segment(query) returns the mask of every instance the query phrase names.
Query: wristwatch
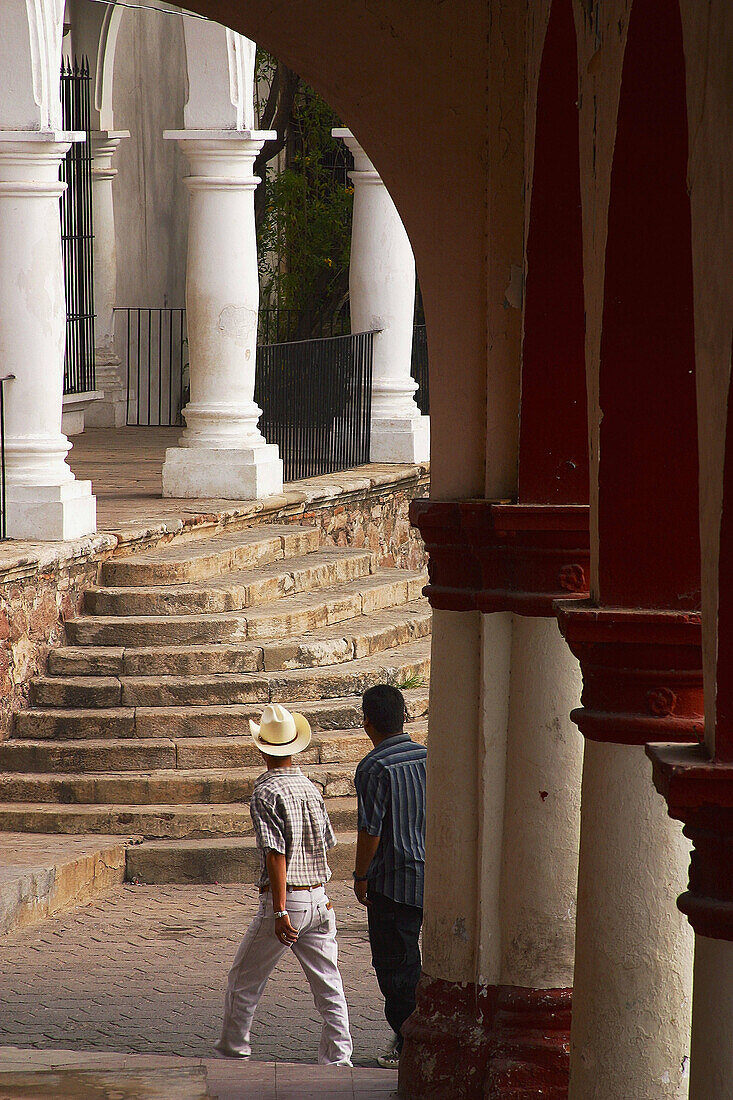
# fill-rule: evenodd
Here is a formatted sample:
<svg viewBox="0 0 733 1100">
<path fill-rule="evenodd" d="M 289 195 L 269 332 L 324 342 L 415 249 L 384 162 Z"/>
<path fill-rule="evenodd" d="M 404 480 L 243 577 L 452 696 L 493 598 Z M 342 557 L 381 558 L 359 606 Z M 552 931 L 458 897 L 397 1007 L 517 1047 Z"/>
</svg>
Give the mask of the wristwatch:
<svg viewBox="0 0 733 1100">
<path fill-rule="evenodd" d="M 355 882 L 363 882 L 367 881 L 368 876 L 366 875 L 362 876 L 358 876 L 355 871 L 351 873 L 354 881 Z"/>
<path fill-rule="evenodd" d="M 288 915 L 286 910 L 275 912 L 274 911 L 273 916 L 276 919 L 281 918 Z"/>
</svg>

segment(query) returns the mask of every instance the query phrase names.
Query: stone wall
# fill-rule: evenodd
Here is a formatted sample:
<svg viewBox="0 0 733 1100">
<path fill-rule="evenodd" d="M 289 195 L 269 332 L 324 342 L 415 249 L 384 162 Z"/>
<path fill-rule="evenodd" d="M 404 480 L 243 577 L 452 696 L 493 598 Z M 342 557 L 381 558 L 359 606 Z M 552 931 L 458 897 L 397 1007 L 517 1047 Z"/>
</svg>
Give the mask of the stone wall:
<svg viewBox="0 0 733 1100">
<path fill-rule="evenodd" d="M 14 542 L 7 543 L 0 554 L 0 741 L 8 735 L 14 712 L 27 705 L 30 679 L 44 671 L 48 652 L 65 642 L 64 621 L 82 611 L 84 591 L 96 582 L 100 563 L 114 548 L 116 541 L 112 536 L 100 535 L 70 543 L 50 544 L 37 555 L 20 560 Z"/>
<path fill-rule="evenodd" d="M 132 554 L 180 537 L 205 537 L 220 530 L 270 523 L 293 523 L 320 526 L 322 546 L 368 547 L 376 553 L 381 565 L 419 570 L 427 560 L 419 533 L 409 525 L 408 510 L 412 498 L 429 495 L 429 470 L 428 466 L 394 469 L 372 466 L 362 475 L 357 471 L 289 484 L 281 496 L 213 513 L 189 513 L 171 529 L 170 523 L 121 534 L 103 533 L 72 542 L 51 544 L 5 543 L 0 549 L 0 741 L 10 734 L 13 713 L 29 705 L 30 679 L 44 671 L 49 651 L 65 643 L 64 621 L 83 611 L 84 592 L 97 582 L 101 563 L 114 553 Z"/>
<path fill-rule="evenodd" d="M 340 486 L 340 491 L 335 496 L 333 484 L 316 479 L 300 484 L 308 487 L 308 499 L 294 509 L 287 506 L 262 517 L 262 522 L 294 522 L 304 525 L 320 525 L 322 546 L 367 547 L 377 554 L 380 565 L 416 570 L 426 567 L 427 556 L 418 530 L 410 525 L 408 512 L 411 499 L 429 496 L 430 481 L 427 467 L 415 467 L 413 473 L 396 481 L 387 473 L 383 482 L 371 472 L 370 477 L 360 478 L 353 475 Z M 295 484 L 289 490 L 297 493 L 298 489 Z"/>
</svg>

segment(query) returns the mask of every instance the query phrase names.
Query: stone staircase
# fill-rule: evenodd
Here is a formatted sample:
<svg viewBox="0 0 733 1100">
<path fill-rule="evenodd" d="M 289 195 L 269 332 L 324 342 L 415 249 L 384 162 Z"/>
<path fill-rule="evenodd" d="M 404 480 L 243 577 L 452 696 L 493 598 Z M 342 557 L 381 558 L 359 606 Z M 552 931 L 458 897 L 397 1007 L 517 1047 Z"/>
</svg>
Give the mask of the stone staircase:
<svg viewBox="0 0 733 1100">
<path fill-rule="evenodd" d="M 130 835 L 141 841 L 127 851 L 127 876 L 149 882 L 230 882 L 251 880 L 257 860 L 247 804 L 262 761 L 249 736 L 247 718 L 258 718 L 266 701 L 277 701 L 308 716 L 314 731 L 313 743 L 300 759 L 308 775 L 322 790 L 340 842 L 331 864 L 338 875 L 351 872 L 356 821 L 353 775 L 356 764 L 371 746 L 361 730 L 360 694 L 371 684 L 388 681 L 404 686 L 412 737 L 426 739 L 431 612 L 421 593 L 425 575 L 398 569 L 378 569 L 371 551 L 358 549 L 320 549 L 316 528 L 263 526 L 209 537 L 191 537 L 145 553 L 109 559 L 102 567 L 101 585 L 86 593 L 86 614 L 66 624 L 68 645 L 50 653 L 47 674 L 31 683 L 30 708 L 17 714 L 12 737 L 0 745 L 0 831 Z"/>
</svg>

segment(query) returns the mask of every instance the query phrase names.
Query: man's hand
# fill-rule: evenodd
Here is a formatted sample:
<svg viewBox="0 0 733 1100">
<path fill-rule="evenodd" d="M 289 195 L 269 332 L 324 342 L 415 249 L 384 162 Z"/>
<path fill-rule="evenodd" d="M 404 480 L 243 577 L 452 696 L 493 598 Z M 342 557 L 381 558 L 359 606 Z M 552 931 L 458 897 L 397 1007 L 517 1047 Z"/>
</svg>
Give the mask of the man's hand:
<svg viewBox="0 0 733 1100">
<path fill-rule="evenodd" d="M 279 941 L 283 944 L 290 947 L 298 940 L 298 931 L 292 926 L 288 913 L 281 917 L 275 918 L 275 934 Z"/>
<path fill-rule="evenodd" d="M 368 873 L 368 869 L 376 853 L 380 843 L 380 837 L 371 835 L 364 830 L 359 830 L 357 837 L 357 841 L 355 861 L 355 868 L 354 893 L 360 904 L 366 906 L 370 904 L 368 897 L 368 886 L 365 877 Z M 357 881 L 361 878 L 365 881 Z"/>
<path fill-rule="evenodd" d="M 368 906 L 370 903 L 367 895 L 368 893 L 368 886 L 367 881 L 354 881 L 354 893 L 359 903 L 364 906 Z"/>
</svg>

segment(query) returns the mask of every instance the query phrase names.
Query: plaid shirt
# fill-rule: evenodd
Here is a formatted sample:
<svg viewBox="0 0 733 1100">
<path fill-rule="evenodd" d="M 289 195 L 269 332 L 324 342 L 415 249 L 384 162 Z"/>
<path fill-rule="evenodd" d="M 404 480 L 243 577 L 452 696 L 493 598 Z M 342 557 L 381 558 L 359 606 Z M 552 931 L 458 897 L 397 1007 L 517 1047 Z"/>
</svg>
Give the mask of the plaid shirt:
<svg viewBox="0 0 733 1100">
<path fill-rule="evenodd" d="M 307 886 L 328 881 L 332 875 L 327 860 L 327 851 L 336 844 L 336 839 L 320 792 L 298 767 L 283 767 L 267 771 L 256 780 L 250 803 L 251 815 L 261 862 L 259 887 L 263 888 L 269 881 L 266 863 L 267 849 L 287 855 L 286 883 L 291 886 Z"/>
</svg>

